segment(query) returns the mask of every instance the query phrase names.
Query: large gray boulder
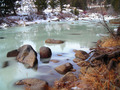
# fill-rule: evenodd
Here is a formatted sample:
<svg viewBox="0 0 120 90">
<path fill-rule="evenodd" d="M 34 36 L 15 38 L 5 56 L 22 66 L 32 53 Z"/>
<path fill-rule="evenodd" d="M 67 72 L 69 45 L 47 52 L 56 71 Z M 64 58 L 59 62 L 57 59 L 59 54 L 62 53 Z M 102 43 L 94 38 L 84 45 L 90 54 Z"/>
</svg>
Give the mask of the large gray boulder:
<svg viewBox="0 0 120 90">
<path fill-rule="evenodd" d="M 33 49 L 31 45 L 24 45 L 18 49 L 19 53 L 16 58 L 19 62 L 24 63 L 26 65 L 27 65 L 28 68 L 30 68 L 34 67 L 37 63 L 37 54 L 34 49 Z"/>
<path fill-rule="evenodd" d="M 48 47 L 43 46 L 43 47 L 40 48 L 40 58 L 50 58 L 52 54 L 51 49 Z"/>
<path fill-rule="evenodd" d="M 48 83 L 45 81 L 38 79 L 33 78 L 31 79 L 27 79 L 21 80 L 15 83 L 17 85 L 25 85 L 26 90 L 48 90 Z"/>
</svg>

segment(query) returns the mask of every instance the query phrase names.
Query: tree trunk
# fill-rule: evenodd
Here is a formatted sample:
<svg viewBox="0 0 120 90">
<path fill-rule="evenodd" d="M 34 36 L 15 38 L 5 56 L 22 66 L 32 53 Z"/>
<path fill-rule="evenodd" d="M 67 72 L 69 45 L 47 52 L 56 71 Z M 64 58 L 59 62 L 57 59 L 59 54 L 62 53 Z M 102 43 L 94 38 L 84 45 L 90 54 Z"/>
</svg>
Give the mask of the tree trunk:
<svg viewBox="0 0 120 90">
<path fill-rule="evenodd" d="M 0 16 L 4 17 L 4 13 L 3 15 L 0 7 Z"/>
<path fill-rule="evenodd" d="M 14 1 L 10 0 L 10 3 L 12 7 L 12 9 L 14 13 L 15 16 L 16 14 L 16 13 L 13 2 Z"/>
</svg>

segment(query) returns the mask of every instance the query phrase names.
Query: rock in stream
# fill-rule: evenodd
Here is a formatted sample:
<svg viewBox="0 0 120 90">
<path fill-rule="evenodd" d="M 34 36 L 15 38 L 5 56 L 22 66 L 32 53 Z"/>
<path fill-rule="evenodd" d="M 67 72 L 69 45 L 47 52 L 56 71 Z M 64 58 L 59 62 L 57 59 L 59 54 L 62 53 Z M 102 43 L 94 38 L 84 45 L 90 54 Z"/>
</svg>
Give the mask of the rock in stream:
<svg viewBox="0 0 120 90">
<path fill-rule="evenodd" d="M 18 61 L 26 65 L 28 65 L 26 66 L 31 68 L 34 67 L 37 63 L 37 54 L 34 49 L 33 49 L 31 45 L 25 45 L 23 46 L 18 49 L 19 53 L 16 58 Z"/>
</svg>

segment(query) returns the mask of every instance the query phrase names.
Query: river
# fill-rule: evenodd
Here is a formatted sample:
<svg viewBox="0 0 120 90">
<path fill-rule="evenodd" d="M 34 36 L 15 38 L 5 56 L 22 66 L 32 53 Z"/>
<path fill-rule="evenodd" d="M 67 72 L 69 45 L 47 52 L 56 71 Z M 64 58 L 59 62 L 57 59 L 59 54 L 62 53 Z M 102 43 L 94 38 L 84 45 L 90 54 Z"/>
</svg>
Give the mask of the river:
<svg viewBox="0 0 120 90">
<path fill-rule="evenodd" d="M 38 78 L 44 80 L 45 80 L 51 85 L 53 85 L 54 80 L 59 79 L 62 75 L 59 74 L 53 69 L 57 66 L 65 63 L 66 62 L 71 62 L 77 70 L 75 73 L 79 73 L 79 67 L 72 61 L 75 57 L 74 54 L 75 54 L 73 50 L 75 49 L 79 50 L 81 49 L 86 51 L 89 52 L 89 48 L 94 47 L 95 47 L 95 42 L 103 36 L 107 36 L 108 35 L 107 32 L 101 24 L 93 22 L 82 22 L 78 21 L 74 22 L 70 21 L 72 22 L 53 22 L 36 24 L 28 26 L 22 27 L 19 26 L 15 27 L 10 27 L 6 29 L 0 29 L 0 75 L 0 90 L 23 90 L 23 86 L 16 86 L 15 83 L 16 82 L 19 80 L 27 78 Z M 8 52 L 12 50 L 17 49 L 21 46 L 27 44 L 29 44 L 39 53 L 39 50 L 41 46 L 45 46 L 49 47 L 52 51 L 52 55 L 51 59 L 58 60 L 61 62 L 55 63 L 51 62 L 47 63 L 43 63 L 39 60 L 38 69 L 31 69 L 26 68 L 23 64 L 16 61 L 15 58 L 15 57 L 10 58 L 6 57 L 7 53 Z M 47 44 L 46 45 L 45 40 L 49 38 L 60 40 L 64 40 L 65 42 L 66 43 L 60 44 Z M 3 68 L 3 63 L 5 62 L 8 61 L 8 66 Z M 39 58 L 39 54 L 38 54 L 38 58 Z"/>
</svg>

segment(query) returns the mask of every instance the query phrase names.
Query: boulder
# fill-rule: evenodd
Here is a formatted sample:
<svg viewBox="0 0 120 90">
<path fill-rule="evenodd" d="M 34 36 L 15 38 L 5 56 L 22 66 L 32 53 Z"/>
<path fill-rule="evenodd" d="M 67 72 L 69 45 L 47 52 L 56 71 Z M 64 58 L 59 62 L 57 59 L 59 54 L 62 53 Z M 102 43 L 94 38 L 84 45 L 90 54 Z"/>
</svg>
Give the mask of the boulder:
<svg viewBox="0 0 120 90">
<path fill-rule="evenodd" d="M 46 42 L 44 43 L 56 44 L 61 44 L 65 42 L 61 40 L 48 39 L 44 41 Z"/>
<path fill-rule="evenodd" d="M 70 63 L 66 63 L 64 64 L 59 66 L 55 68 L 56 71 L 61 74 L 65 74 L 73 69 L 73 65 Z"/>
<path fill-rule="evenodd" d="M 50 58 L 52 54 L 51 49 L 48 47 L 41 47 L 40 50 L 40 58 Z"/>
<path fill-rule="evenodd" d="M 77 80 L 77 77 L 71 72 L 66 73 L 59 81 L 62 82 L 69 82 L 67 81 L 73 82 Z"/>
<path fill-rule="evenodd" d="M 16 49 L 17 50 L 13 50 L 7 53 L 7 57 L 16 57 L 18 55 L 19 51 Z"/>
<path fill-rule="evenodd" d="M 27 68 L 31 67 L 30 68 L 34 67 L 37 63 L 37 54 L 32 47 L 33 46 L 27 45 L 25 45 L 23 46 L 18 49 L 19 53 L 16 58 L 19 62 L 23 63 L 29 67 Z"/>
<path fill-rule="evenodd" d="M 80 50 L 77 50 L 75 54 L 75 57 L 83 60 L 87 59 L 89 56 L 89 54 L 84 51 Z"/>
<path fill-rule="evenodd" d="M 74 60 L 73 58 L 73 62 L 78 63 L 83 59 L 75 58 Z"/>
<path fill-rule="evenodd" d="M 71 85 L 69 84 L 73 84 L 76 80 L 77 82 L 77 77 L 71 72 L 66 73 L 62 78 L 59 79 L 61 80 L 55 81 L 55 85 L 54 85 L 56 88 L 56 90 L 71 90 L 70 88 L 68 89 L 69 88 L 66 89 L 63 87 L 67 87 Z M 64 88 L 64 89 L 63 89 L 63 88 Z"/>
<path fill-rule="evenodd" d="M 87 61 L 81 61 L 77 63 L 78 66 L 83 67 L 89 66 L 91 64 Z"/>
<path fill-rule="evenodd" d="M 16 85 L 25 85 L 25 89 L 28 90 L 48 90 L 48 83 L 45 81 L 37 79 L 31 78 L 33 79 L 27 79 L 21 80 L 17 82 L 16 81 Z"/>
</svg>

